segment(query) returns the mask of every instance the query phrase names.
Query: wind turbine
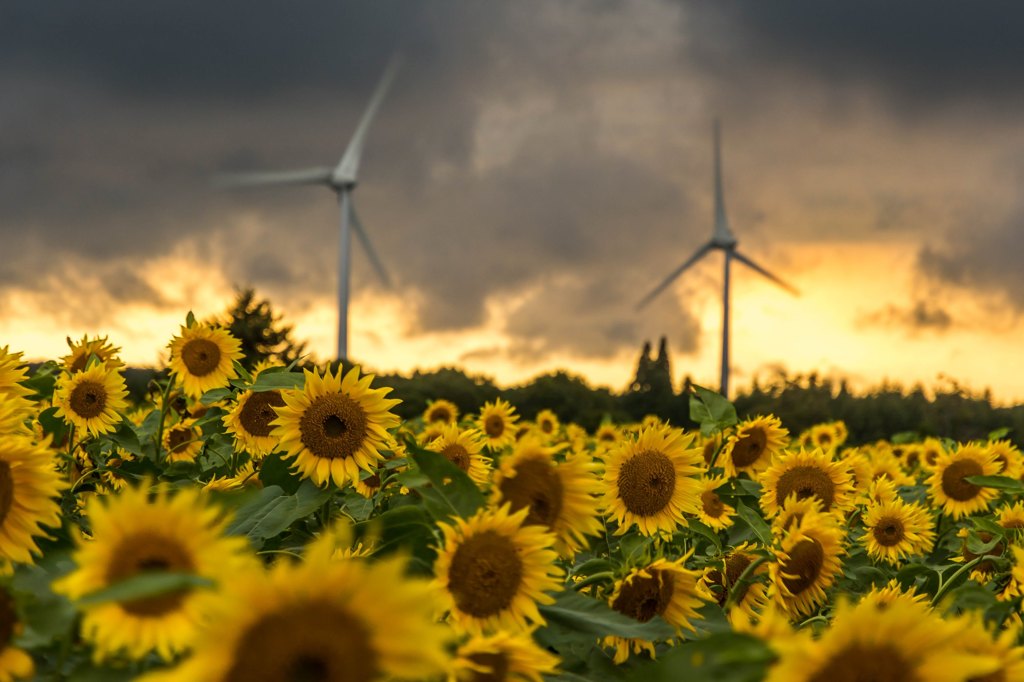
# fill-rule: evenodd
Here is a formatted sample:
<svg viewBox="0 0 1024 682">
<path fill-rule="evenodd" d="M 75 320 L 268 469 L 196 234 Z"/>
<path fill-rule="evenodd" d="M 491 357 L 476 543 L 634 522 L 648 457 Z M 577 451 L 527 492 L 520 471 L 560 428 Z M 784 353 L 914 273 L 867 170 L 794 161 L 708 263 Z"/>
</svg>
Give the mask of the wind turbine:
<svg viewBox="0 0 1024 682">
<path fill-rule="evenodd" d="M 237 187 L 280 185 L 325 185 L 337 194 L 340 211 L 340 225 L 338 283 L 338 328 L 337 351 L 339 361 L 348 358 L 348 312 L 350 277 L 350 235 L 354 232 L 382 283 L 387 287 L 391 286 L 390 278 L 357 216 L 351 194 L 358 183 L 358 171 L 365 141 L 371 124 L 397 72 L 400 60 L 394 56 L 386 68 L 340 161 L 333 167 L 320 167 L 286 171 L 259 172 L 225 175 L 219 178 L 221 185 Z"/>
<path fill-rule="evenodd" d="M 794 295 L 799 295 L 799 291 L 771 273 L 737 250 L 738 241 L 730 228 L 725 209 L 721 167 L 720 138 L 720 127 L 717 118 L 714 123 L 714 184 L 715 200 L 714 229 L 711 239 L 700 247 L 696 251 L 638 303 L 637 309 L 641 309 L 657 296 L 689 268 L 710 252 L 716 249 L 724 251 L 723 302 L 722 348 L 721 360 L 721 395 L 728 397 L 730 322 L 730 264 L 734 259 L 764 276 Z"/>
</svg>

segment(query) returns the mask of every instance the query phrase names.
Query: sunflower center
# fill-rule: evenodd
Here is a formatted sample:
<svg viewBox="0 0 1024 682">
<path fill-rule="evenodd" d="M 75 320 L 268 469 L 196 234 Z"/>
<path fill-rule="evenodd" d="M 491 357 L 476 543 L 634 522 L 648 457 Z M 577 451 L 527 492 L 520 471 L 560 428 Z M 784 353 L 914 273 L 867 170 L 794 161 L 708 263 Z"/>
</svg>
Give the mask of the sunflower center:
<svg viewBox="0 0 1024 682">
<path fill-rule="evenodd" d="M 221 358 L 221 352 L 219 346 L 214 342 L 208 339 L 195 338 L 188 341 L 184 344 L 180 352 L 181 358 L 190 374 L 199 377 L 205 376 L 213 372 L 218 368 Z"/>
<path fill-rule="evenodd" d="M 724 606 L 731 592 L 737 589 L 737 584 L 743 573 L 753 560 L 750 556 L 743 554 L 734 554 L 725 561 L 725 583 L 721 571 L 716 569 L 708 572 L 708 580 L 723 589 L 715 591 L 716 599 L 720 606 Z M 741 603 L 750 587 L 751 583 L 747 582 L 738 588 L 735 603 Z"/>
<path fill-rule="evenodd" d="M 546 434 L 551 434 L 554 430 L 554 425 L 553 421 L 549 420 L 542 420 L 540 424 L 541 430 Z"/>
<path fill-rule="evenodd" d="M 168 443 L 170 452 L 176 452 L 182 449 L 194 439 L 195 435 L 191 428 L 172 428 L 168 434 Z"/>
<path fill-rule="evenodd" d="M 882 517 L 872 530 L 875 539 L 878 544 L 885 547 L 889 547 L 897 545 L 905 539 L 905 531 L 903 523 L 900 519 L 893 517 Z"/>
<path fill-rule="evenodd" d="M 655 570 L 650 572 L 652 577 L 636 576 L 630 581 L 623 584 L 618 595 L 611 605 L 613 609 L 640 622 L 647 622 L 657 615 L 663 614 L 671 601 L 673 593 L 674 578 L 670 572 Z"/>
<path fill-rule="evenodd" d="M 947 467 L 942 475 L 942 489 L 946 496 L 956 501 L 964 501 L 972 499 L 980 493 L 981 487 L 965 481 L 966 477 L 979 475 L 983 474 L 983 469 L 980 463 L 972 459 L 962 459 L 954 462 Z"/>
<path fill-rule="evenodd" d="M 2 527 L 5 520 L 12 507 L 14 499 L 14 482 L 12 477 L 10 464 L 6 461 L 0 460 L 0 527 Z"/>
<path fill-rule="evenodd" d="M 637 454 L 621 465 L 617 481 L 620 498 L 628 511 L 641 516 L 652 516 L 662 511 L 670 502 L 676 486 L 675 469 L 671 460 L 663 453 L 655 451 L 644 451 Z"/>
<path fill-rule="evenodd" d="M 336 393 L 328 393 L 315 398 L 300 419 L 299 427 L 301 442 L 314 456 L 331 459 L 351 457 L 360 449 L 368 433 L 368 422 L 366 413 L 359 404 L 348 396 Z"/>
<path fill-rule="evenodd" d="M 0 651 L 4 651 L 15 633 L 18 623 L 17 613 L 15 609 L 14 601 L 6 589 L 0 588 Z"/>
<path fill-rule="evenodd" d="M 1002 542 L 997 543 L 994 547 L 984 554 L 975 554 L 968 549 L 967 541 L 965 540 L 962 546 L 962 552 L 965 562 L 970 562 L 982 556 L 987 556 L 998 557 L 1002 555 L 1005 548 Z M 995 573 L 995 566 L 992 561 L 984 560 L 975 565 L 974 570 L 980 573 L 987 574 Z M 978 533 L 979 540 L 984 544 L 990 543 L 994 536 L 989 533 L 983 531 Z"/>
<path fill-rule="evenodd" d="M 469 679 L 469 682 L 505 682 L 508 676 L 509 668 L 509 664 L 508 657 L 503 653 L 474 653 L 466 657 L 475 664 L 487 668 L 489 672 L 472 671 L 472 675 Z"/>
<path fill-rule="evenodd" d="M 599 441 L 607 443 L 611 443 L 616 441 L 616 432 L 609 430 L 605 430 L 600 433 L 598 437 Z"/>
<path fill-rule="evenodd" d="M 241 408 L 239 420 L 243 427 L 249 434 L 259 437 L 266 437 L 270 435 L 272 430 L 270 423 L 278 417 L 274 408 L 285 404 L 280 392 L 276 390 L 269 391 L 252 393 Z"/>
<path fill-rule="evenodd" d="M 451 422 L 451 413 L 446 407 L 439 407 L 432 410 L 429 417 L 429 422 Z"/>
<path fill-rule="evenodd" d="M 562 481 L 554 466 L 542 458 L 533 458 L 520 462 L 515 468 L 516 476 L 502 479 L 500 487 L 503 500 L 511 502 L 511 511 L 515 512 L 525 507 L 530 509 L 524 523 L 532 525 L 542 525 L 550 528 L 554 526 L 562 510 L 564 493 Z"/>
<path fill-rule="evenodd" d="M 499 415 L 490 415 L 485 419 L 484 428 L 487 435 L 493 438 L 497 438 L 504 434 L 505 428 L 505 420 Z"/>
<path fill-rule="evenodd" d="M 471 456 L 465 447 L 457 443 L 452 443 L 445 446 L 441 449 L 441 453 L 453 464 L 463 471 L 468 472 L 471 460 Z"/>
<path fill-rule="evenodd" d="M 747 431 L 744 436 L 738 439 L 733 448 L 732 455 L 733 462 L 735 467 L 740 468 L 746 467 L 755 463 L 765 451 L 767 443 L 767 436 L 763 429 L 754 427 Z"/>
<path fill-rule="evenodd" d="M 711 462 L 717 448 L 717 443 L 713 440 L 709 440 L 704 444 L 703 449 L 703 457 L 705 464 L 710 465 Z"/>
<path fill-rule="evenodd" d="M 805 465 L 795 467 L 787 471 L 780 476 L 777 484 L 776 503 L 781 507 L 789 496 L 795 493 L 798 499 L 805 499 L 809 497 L 816 497 L 822 504 L 825 511 L 830 509 L 834 500 L 834 484 L 829 475 L 819 467 Z"/>
<path fill-rule="evenodd" d="M 822 446 L 829 446 L 832 442 L 832 438 L 830 434 L 826 432 L 821 432 L 823 433 L 819 433 L 816 439 L 818 444 Z"/>
<path fill-rule="evenodd" d="M 69 403 L 72 410 L 78 415 L 87 419 L 95 417 L 101 414 L 106 406 L 107 398 L 107 392 L 103 384 L 95 381 L 82 381 L 75 386 L 70 395 Z"/>
<path fill-rule="evenodd" d="M 106 583 L 111 585 L 148 572 L 174 572 L 191 573 L 195 567 L 191 553 L 175 539 L 158 535 L 142 533 L 124 537 L 115 550 L 106 572 Z M 186 588 L 158 595 L 120 602 L 121 608 L 132 615 L 140 617 L 159 617 L 179 609 L 191 589 Z"/>
<path fill-rule="evenodd" d="M 448 571 L 449 587 L 458 609 L 476 618 L 486 618 L 508 608 L 519 591 L 523 576 L 523 563 L 510 538 L 489 530 L 466 538 L 456 549 Z"/>
<path fill-rule="evenodd" d="M 91 354 L 87 352 L 84 352 L 74 359 L 69 368 L 70 373 L 80 372 L 87 368 L 87 362 Z"/>
<path fill-rule="evenodd" d="M 723 515 L 725 511 L 725 505 L 714 491 L 706 491 L 701 494 L 701 498 L 703 510 L 706 515 L 712 518 L 717 518 Z"/>
<path fill-rule="evenodd" d="M 857 643 L 848 646 L 835 654 L 810 678 L 809 682 L 920 682 L 920 678 L 911 665 L 897 648 L 888 644 L 862 644 Z"/>
<path fill-rule="evenodd" d="M 782 582 L 792 595 L 797 595 L 809 588 L 816 582 L 824 563 L 824 552 L 820 543 L 814 539 L 803 539 L 789 553 L 789 559 L 781 564 L 780 571 L 783 575 Z"/>
<path fill-rule="evenodd" d="M 249 627 L 239 639 L 232 656 L 232 665 L 224 678 L 226 682 L 288 680 L 299 682 L 365 682 L 378 679 L 380 672 L 370 633 L 363 622 L 346 611 L 329 603 L 306 602 L 301 604 L 287 604 L 278 611 L 265 614 Z"/>
</svg>

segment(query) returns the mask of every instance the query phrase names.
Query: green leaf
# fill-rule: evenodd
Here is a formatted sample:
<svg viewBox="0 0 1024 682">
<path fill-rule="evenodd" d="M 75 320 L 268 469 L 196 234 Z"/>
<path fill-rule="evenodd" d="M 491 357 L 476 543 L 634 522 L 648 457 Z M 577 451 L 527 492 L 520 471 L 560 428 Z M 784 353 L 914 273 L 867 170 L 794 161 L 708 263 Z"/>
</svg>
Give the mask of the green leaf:
<svg viewBox="0 0 1024 682">
<path fill-rule="evenodd" d="M 1024 493 L 1024 483 L 1014 478 L 1003 476 L 993 475 L 995 476 L 978 475 L 980 476 L 969 476 L 962 479 L 970 483 L 979 486 L 999 489 L 1017 493 Z"/>
<path fill-rule="evenodd" d="M 658 616 L 644 623 L 612 610 L 605 602 L 569 590 L 559 593 L 554 604 L 539 606 L 541 612 L 548 624 L 546 629 L 556 627 L 567 628 L 578 635 L 589 640 L 611 635 L 622 637 L 652 640 L 664 640 L 675 636 L 674 628 Z"/>
<path fill-rule="evenodd" d="M 773 538 L 771 529 L 762 517 L 742 502 L 738 501 L 736 507 L 737 514 L 751 529 L 762 544 L 769 547 L 773 544 Z"/>
<path fill-rule="evenodd" d="M 1009 427 L 1003 427 L 991 431 L 988 435 L 988 441 L 994 441 L 999 440 L 1005 438 L 1013 429 Z"/>
<path fill-rule="evenodd" d="M 696 518 L 687 519 L 687 525 L 690 531 L 707 539 L 720 551 L 722 550 L 722 542 L 717 532 L 716 532 Z"/>
<path fill-rule="evenodd" d="M 123 420 L 114 433 L 109 436 L 116 444 L 128 452 L 135 456 L 140 457 L 144 456 L 142 445 L 142 441 L 135 426 L 127 420 Z"/>
<path fill-rule="evenodd" d="M 249 388 L 255 392 L 259 392 L 273 390 L 281 390 L 300 389 L 304 387 L 305 375 L 301 372 L 261 372 Z"/>
<path fill-rule="evenodd" d="M 129 602 L 141 599 L 198 587 L 211 587 L 216 584 L 208 578 L 186 573 L 160 572 L 144 572 L 97 591 L 88 594 L 77 600 L 76 605 L 80 608 L 85 608 L 108 602 Z"/>
<path fill-rule="evenodd" d="M 234 393 L 230 388 L 216 388 L 204 393 L 200 399 L 200 404 L 209 405 L 233 397 Z"/>
<path fill-rule="evenodd" d="M 192 310 L 189 310 L 186 316 L 186 328 L 192 328 L 196 323 L 196 319 Z"/>
<path fill-rule="evenodd" d="M 421 472 L 426 475 L 430 483 L 429 487 L 421 484 L 417 489 L 426 499 L 433 503 L 433 513 L 438 520 L 454 516 L 468 518 L 484 505 L 485 501 L 483 494 L 466 473 L 453 464 L 442 454 L 420 448 L 410 444 L 409 455 Z"/>
<path fill-rule="evenodd" d="M 690 397 L 690 418 L 701 425 L 701 431 L 706 437 L 716 431 L 721 431 L 738 423 L 738 417 L 734 406 L 723 396 L 710 390 L 697 385 L 692 386 L 694 392 Z"/>
<path fill-rule="evenodd" d="M 436 525 L 420 505 L 404 505 L 386 511 L 368 523 L 379 524 L 381 536 L 376 546 L 376 555 L 383 555 L 403 550 L 410 552 L 414 559 L 414 569 L 425 575 L 433 575 L 433 565 L 436 555 L 434 548 Z"/>
<path fill-rule="evenodd" d="M 295 522 L 319 509 L 332 494 L 332 490 L 319 488 L 308 480 L 304 480 L 294 495 L 284 495 L 281 487 L 271 486 L 263 489 L 255 499 L 239 508 L 234 521 L 228 526 L 228 533 L 234 535 L 246 535 L 256 546 L 262 546 L 262 541 L 276 536 L 283 532 Z"/>
<path fill-rule="evenodd" d="M 302 482 L 302 478 L 292 470 L 290 464 L 283 459 L 280 453 L 274 452 L 265 457 L 260 467 L 258 476 L 264 486 L 278 486 L 288 494 L 294 494 Z"/>
<path fill-rule="evenodd" d="M 894 444 L 907 444 L 916 442 L 920 440 L 920 435 L 914 431 L 904 431 L 895 434 L 890 437 L 889 441 Z"/>
</svg>

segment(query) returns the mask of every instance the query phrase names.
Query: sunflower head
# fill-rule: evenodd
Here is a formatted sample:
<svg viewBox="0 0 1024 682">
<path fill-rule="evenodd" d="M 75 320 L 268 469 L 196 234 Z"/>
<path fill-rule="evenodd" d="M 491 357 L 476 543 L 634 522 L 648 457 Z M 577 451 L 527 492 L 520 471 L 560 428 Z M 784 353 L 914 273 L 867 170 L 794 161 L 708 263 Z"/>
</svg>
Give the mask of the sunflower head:
<svg viewBox="0 0 1024 682">
<path fill-rule="evenodd" d="M 523 524 L 529 511 L 525 508 L 512 514 L 506 505 L 498 509 L 482 510 L 468 520 L 456 519 L 453 525 L 440 523 L 445 542 L 435 564 L 436 583 L 449 602 L 449 617 L 456 628 L 475 633 L 497 628 L 524 629 L 532 623 L 545 623 L 536 605 L 554 602 L 547 592 L 562 589 L 562 571 L 556 565 L 557 554 L 551 548 L 556 538 L 541 526 Z"/>
<path fill-rule="evenodd" d="M 9 562 L 32 563 L 32 555 L 40 553 L 34 539 L 47 535 L 41 526 L 60 527 L 60 507 L 55 500 L 67 486 L 55 467 L 55 453 L 47 445 L 22 434 L 7 434 L 0 438 L 0 564 Z"/>
<path fill-rule="evenodd" d="M 843 552 L 844 531 L 838 519 L 832 514 L 815 510 L 810 510 L 783 532 L 775 553 L 776 561 L 770 565 L 771 584 L 769 594 L 774 597 L 778 605 L 794 616 L 809 614 L 826 599 L 825 590 L 834 584 L 841 570 L 840 556 Z"/>
<path fill-rule="evenodd" d="M 745 472 L 754 477 L 770 465 L 773 458 L 785 449 L 789 441 L 788 431 L 782 427 L 779 418 L 772 416 L 761 416 L 742 422 L 728 438 L 716 462 L 720 466 L 724 468 L 727 476 L 734 477 L 740 472 Z"/>
<path fill-rule="evenodd" d="M 423 417 L 424 423 L 429 425 L 438 422 L 445 425 L 450 424 L 457 424 L 459 412 L 457 405 L 445 399 L 438 399 L 430 402 L 424 412 Z"/>
<path fill-rule="evenodd" d="M 954 451 L 942 454 L 937 460 L 932 474 L 927 481 L 935 505 L 941 508 L 942 513 L 957 519 L 970 514 L 987 509 L 989 505 L 998 495 L 998 490 L 980 486 L 965 480 L 970 477 L 984 475 L 995 475 L 999 466 L 994 455 L 989 448 L 977 443 L 967 443 L 957 447 Z"/>
<path fill-rule="evenodd" d="M 603 527 L 598 519 L 594 501 L 601 488 L 595 472 L 598 467 L 587 452 L 573 452 L 560 461 L 555 456 L 563 447 L 547 447 L 535 438 L 525 438 L 517 444 L 513 453 L 502 460 L 500 467 L 496 472 L 492 489 L 492 502 L 496 507 L 508 503 L 514 513 L 524 508 L 528 511 L 524 524 L 544 527 L 557 536 L 556 549 L 563 555 L 571 555 L 586 545 L 585 535 L 596 535 Z"/>
<path fill-rule="evenodd" d="M 439 436 L 426 445 L 427 449 L 440 453 L 453 464 L 468 475 L 478 486 L 485 486 L 490 476 L 491 464 L 482 454 L 485 440 L 481 432 L 475 429 L 462 429 L 456 424 L 449 424 L 442 427 Z"/>
<path fill-rule="evenodd" d="M 160 488 L 152 494 L 146 486 L 126 489 L 118 495 L 91 498 L 86 506 L 92 534 L 91 540 L 79 539 L 74 556 L 77 569 L 54 583 L 54 589 L 74 600 L 148 572 L 171 572 L 191 574 L 217 582 L 233 579 L 236 572 L 254 564 L 245 538 L 224 536 L 227 519 L 218 509 L 211 507 L 199 489 L 181 489 L 172 495 Z M 217 597 L 212 590 L 195 587 L 137 599 L 106 602 L 87 607 L 83 616 L 82 635 L 92 643 L 97 659 L 124 653 L 137 661 L 152 651 L 167 660 L 191 646 L 198 626 L 209 613 L 210 605 Z"/>
<path fill-rule="evenodd" d="M 910 556 L 930 553 L 935 540 L 934 521 L 928 510 L 915 504 L 908 504 L 897 498 L 893 500 L 869 505 L 864 516 L 865 533 L 862 540 L 870 557 L 893 564 L 897 564 Z"/>
<path fill-rule="evenodd" d="M 794 494 L 799 499 L 814 496 L 821 503 L 824 511 L 843 510 L 851 506 L 854 500 L 854 488 L 850 469 L 844 460 L 835 461 L 824 451 L 818 448 L 811 450 L 797 450 L 784 452 L 759 478 L 764 490 L 760 500 L 762 508 L 767 516 L 775 516 L 779 512 L 784 501 Z"/>
<path fill-rule="evenodd" d="M 230 380 L 238 377 L 233 362 L 243 357 L 240 342 L 225 329 L 204 324 L 196 323 L 191 326 L 182 326 L 178 336 L 173 337 L 169 345 L 170 351 L 169 366 L 173 375 L 183 385 L 185 393 L 191 398 L 198 399 L 204 392 L 227 386 Z"/>
<path fill-rule="evenodd" d="M 710 564 L 704 570 L 702 581 L 719 605 L 723 607 L 731 601 L 732 606 L 753 617 L 766 605 L 766 587 L 763 581 L 768 572 L 768 565 L 762 564 L 747 571 L 759 558 L 757 554 L 753 553 L 754 547 L 744 542 L 732 550 L 721 559 Z M 741 585 L 739 581 L 746 575 Z M 732 618 L 732 608 L 728 614 Z"/>
<path fill-rule="evenodd" d="M 706 477 L 701 480 L 700 501 L 700 506 L 697 512 L 698 518 L 705 524 L 715 530 L 721 530 L 729 527 L 734 523 L 732 518 L 736 509 L 723 502 L 716 491 L 728 482 L 724 477 Z"/>
<path fill-rule="evenodd" d="M 128 407 L 127 390 L 123 376 L 115 369 L 109 369 L 101 364 L 94 364 L 85 370 L 71 374 L 62 374 L 55 387 L 54 396 L 54 404 L 58 408 L 57 414 L 83 432 L 94 436 L 114 431 L 123 419 L 122 414 Z"/>
<path fill-rule="evenodd" d="M 389 410 L 401 401 L 385 398 L 391 388 L 371 389 L 373 375 L 360 376 L 359 367 L 353 367 L 343 378 L 340 365 L 336 374 L 328 370 L 322 376 L 316 371 L 304 370 L 305 388 L 282 392 L 284 405 L 275 407 L 278 417 L 272 423 L 271 436 L 279 439 L 279 448 L 285 458 L 294 459 L 293 466 L 305 478 L 309 478 L 319 485 L 326 485 L 330 480 L 340 487 L 360 478 L 360 471 L 372 472 L 393 439 L 386 429 L 397 427 L 400 419 Z"/>
<path fill-rule="evenodd" d="M 556 414 L 552 411 L 548 409 L 543 409 L 537 415 L 535 421 L 537 428 L 541 433 L 550 438 L 556 435 L 560 427 L 560 423 Z"/>
<path fill-rule="evenodd" d="M 693 445 L 694 437 L 670 426 L 643 430 L 635 439 L 631 439 L 609 454 L 605 468 L 603 506 L 607 514 L 613 517 L 619 525 L 617 533 L 622 534 L 635 524 L 643 535 L 652 535 L 660 531 L 671 532 L 685 523 L 682 513 L 696 513 L 700 507 L 700 474 L 702 470 L 702 451 Z"/>
<path fill-rule="evenodd" d="M 525 682 L 542 682 L 543 676 L 556 675 L 559 658 L 539 646 L 532 638 L 531 631 L 515 632 L 500 630 L 490 634 L 473 636 L 458 647 L 453 671 L 449 677 L 449 682 L 484 682 L 488 680 L 521 680 Z"/>
<path fill-rule="evenodd" d="M 67 336 L 67 342 L 71 352 L 61 358 L 66 371 L 72 374 L 86 369 L 92 357 L 109 369 L 117 369 L 125 365 L 118 357 L 121 349 L 112 345 L 106 336 L 90 339 L 87 335 L 77 342 Z"/>
<path fill-rule="evenodd" d="M 497 451 L 515 442 L 515 433 L 518 417 L 515 412 L 515 408 L 508 402 L 499 398 L 494 401 L 485 403 L 481 409 L 477 422 L 478 429 L 485 435 L 487 448 L 493 451 Z"/>
<path fill-rule="evenodd" d="M 230 407 L 223 420 L 227 431 L 232 434 L 239 449 L 257 458 L 261 458 L 273 451 L 277 445 L 277 438 L 272 435 L 272 423 L 277 417 L 276 409 L 285 405 L 280 391 L 274 390 L 255 392 L 248 390 L 241 393 Z"/>
<path fill-rule="evenodd" d="M 8 346 L 2 346 L 0 350 L 0 394 L 12 397 L 28 397 L 33 391 L 20 384 L 27 379 L 27 369 L 21 364 L 22 352 L 10 352 Z"/>
<path fill-rule="evenodd" d="M 1024 458 L 1019 448 L 1018 448 L 1008 440 L 1003 439 L 989 442 L 988 449 L 993 455 L 996 461 L 998 469 L 997 471 L 998 475 L 1014 478 L 1019 478 L 1024 472 Z"/>
<path fill-rule="evenodd" d="M 187 418 L 166 427 L 163 434 L 163 443 L 166 453 L 167 461 L 171 463 L 184 462 L 193 462 L 202 450 L 204 443 L 201 430 L 194 419 Z"/>
</svg>

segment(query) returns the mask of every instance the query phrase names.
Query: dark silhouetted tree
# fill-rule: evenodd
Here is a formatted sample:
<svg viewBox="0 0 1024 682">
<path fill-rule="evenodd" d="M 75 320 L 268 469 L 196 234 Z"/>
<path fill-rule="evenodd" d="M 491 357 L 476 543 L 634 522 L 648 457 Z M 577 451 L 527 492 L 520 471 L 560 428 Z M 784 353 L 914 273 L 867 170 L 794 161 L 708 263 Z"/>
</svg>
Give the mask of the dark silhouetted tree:
<svg viewBox="0 0 1024 682">
<path fill-rule="evenodd" d="M 276 315 L 268 299 L 257 299 L 254 289 L 247 288 L 243 290 L 236 290 L 236 298 L 234 304 L 218 321 L 225 326 L 235 338 L 239 339 L 244 357 L 241 363 L 247 369 L 251 369 L 257 363 L 263 360 L 272 359 L 287 365 L 304 355 L 305 343 L 296 342 L 292 336 L 293 326 L 284 324 L 280 315 Z"/>
</svg>

